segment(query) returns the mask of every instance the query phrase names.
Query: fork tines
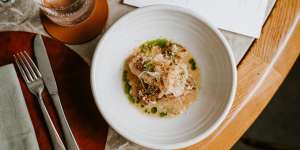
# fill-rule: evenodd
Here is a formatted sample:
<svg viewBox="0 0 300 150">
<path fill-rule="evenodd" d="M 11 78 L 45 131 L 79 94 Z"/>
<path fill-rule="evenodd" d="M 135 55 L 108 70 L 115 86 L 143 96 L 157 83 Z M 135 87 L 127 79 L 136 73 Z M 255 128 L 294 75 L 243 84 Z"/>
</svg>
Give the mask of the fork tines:
<svg viewBox="0 0 300 150">
<path fill-rule="evenodd" d="M 22 51 L 18 53 L 13 55 L 15 62 L 20 71 L 21 74 L 25 81 L 25 82 L 29 83 L 41 78 L 42 78 L 42 76 L 37 67 L 34 63 L 32 59 L 31 59 L 26 51 Z"/>
</svg>

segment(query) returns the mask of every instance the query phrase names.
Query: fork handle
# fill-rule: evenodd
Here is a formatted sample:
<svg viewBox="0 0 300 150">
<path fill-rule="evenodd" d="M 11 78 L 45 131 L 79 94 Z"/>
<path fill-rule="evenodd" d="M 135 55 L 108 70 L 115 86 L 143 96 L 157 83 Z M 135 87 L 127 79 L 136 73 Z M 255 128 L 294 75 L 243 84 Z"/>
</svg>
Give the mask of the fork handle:
<svg viewBox="0 0 300 150">
<path fill-rule="evenodd" d="M 47 110 L 43 101 L 43 99 L 41 95 L 42 94 L 38 94 L 37 99 L 38 97 L 38 101 L 40 105 L 42 112 L 43 115 L 46 122 L 46 124 L 48 128 L 52 142 L 53 146 L 55 150 L 66 150 L 66 149 L 56 129 L 55 128 L 54 124 L 52 122 L 49 114 Z"/>
<path fill-rule="evenodd" d="M 63 134 L 64 132 L 64 137 L 66 141 L 67 148 L 70 150 L 79 150 L 79 147 L 72 132 L 68 123 L 66 119 L 66 117 L 64 113 L 63 108 L 61 104 L 60 98 L 59 98 L 58 94 L 51 94 L 52 99 L 54 103 L 54 105 L 58 114 L 59 119 L 62 126 Z"/>
</svg>

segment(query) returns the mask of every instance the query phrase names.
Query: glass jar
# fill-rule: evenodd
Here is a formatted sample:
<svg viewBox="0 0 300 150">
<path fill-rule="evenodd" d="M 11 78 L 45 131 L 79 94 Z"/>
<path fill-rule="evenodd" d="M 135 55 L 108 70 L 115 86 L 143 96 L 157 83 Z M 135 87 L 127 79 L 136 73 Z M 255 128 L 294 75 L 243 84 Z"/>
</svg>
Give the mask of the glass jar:
<svg viewBox="0 0 300 150">
<path fill-rule="evenodd" d="M 57 24 L 58 24 L 62 26 L 73 26 L 85 20 L 90 15 L 94 8 L 95 4 L 95 0 L 41 0 L 40 2 L 39 0 L 40 7 L 44 14 L 51 20 Z"/>
</svg>

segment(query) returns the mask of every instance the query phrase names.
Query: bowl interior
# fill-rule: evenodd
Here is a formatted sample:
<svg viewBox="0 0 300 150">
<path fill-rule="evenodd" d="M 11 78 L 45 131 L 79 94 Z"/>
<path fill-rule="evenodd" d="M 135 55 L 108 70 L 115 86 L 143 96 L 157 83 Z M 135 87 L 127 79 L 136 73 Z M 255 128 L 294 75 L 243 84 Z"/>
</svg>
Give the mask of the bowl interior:
<svg viewBox="0 0 300 150">
<path fill-rule="evenodd" d="M 235 73 L 233 59 L 232 55 L 228 52 L 228 48 L 219 34 L 215 29 L 210 27 L 205 23 L 184 9 L 171 6 L 153 6 L 151 7 L 143 8 L 130 13 L 115 23 L 103 37 L 100 42 L 95 53 L 92 66 L 92 86 L 96 102 L 102 114 L 109 124 L 122 135 L 134 142 L 152 148 L 177 148 L 187 146 L 195 143 L 209 135 L 220 123 L 225 117 L 232 102 L 232 96 L 235 90 Z M 200 92 L 198 98 L 185 113 L 173 118 L 157 118 L 149 117 L 139 112 L 128 100 L 123 90 L 122 83 L 122 72 L 125 59 L 129 56 L 133 49 L 142 43 L 147 40 L 155 39 L 161 37 L 168 38 L 182 45 L 192 53 L 195 60 L 200 69 L 201 83 Z"/>
</svg>

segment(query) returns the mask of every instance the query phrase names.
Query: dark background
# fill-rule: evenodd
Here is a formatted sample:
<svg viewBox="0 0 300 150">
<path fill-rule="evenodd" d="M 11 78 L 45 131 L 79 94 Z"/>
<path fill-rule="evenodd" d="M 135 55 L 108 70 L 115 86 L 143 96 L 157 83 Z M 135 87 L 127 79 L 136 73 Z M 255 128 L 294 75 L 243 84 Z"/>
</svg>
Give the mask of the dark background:
<svg viewBox="0 0 300 150">
<path fill-rule="evenodd" d="M 242 137 L 232 148 L 234 150 L 273 150 L 300 150 L 300 57 L 297 61 L 285 80 L 277 92 L 262 113 L 255 122 Z"/>
</svg>

